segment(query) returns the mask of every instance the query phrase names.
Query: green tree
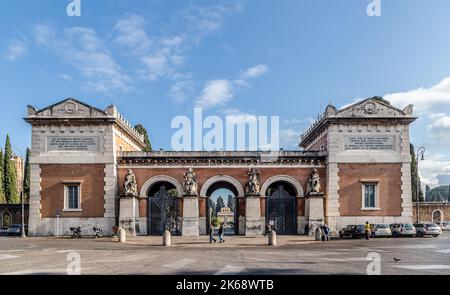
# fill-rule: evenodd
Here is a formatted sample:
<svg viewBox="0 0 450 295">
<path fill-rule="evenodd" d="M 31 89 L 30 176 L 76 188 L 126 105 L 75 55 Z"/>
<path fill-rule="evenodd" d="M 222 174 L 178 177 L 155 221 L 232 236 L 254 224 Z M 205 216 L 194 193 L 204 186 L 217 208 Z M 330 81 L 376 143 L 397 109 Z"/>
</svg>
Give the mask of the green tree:
<svg viewBox="0 0 450 295">
<path fill-rule="evenodd" d="M 0 149 L 0 204 L 5 204 L 6 202 L 6 198 L 4 192 L 4 164 L 3 166 L 4 160 L 3 155 L 3 151 L 4 150 Z"/>
<path fill-rule="evenodd" d="M 425 190 L 425 201 L 426 201 L 430 200 L 431 196 L 431 189 L 429 185 L 426 185 Z"/>
<path fill-rule="evenodd" d="M 137 124 L 135 127 L 135 128 L 138 132 L 144 136 L 144 141 L 146 146 L 145 147 L 143 150 L 145 152 L 150 152 L 152 151 L 152 147 L 150 142 L 146 128 L 142 125 L 141 124 Z"/>
<path fill-rule="evenodd" d="M 423 191 L 422 191 L 420 179 L 418 172 L 418 168 L 414 146 L 410 143 L 410 152 L 412 161 L 411 164 L 411 182 L 412 200 L 416 202 L 417 191 L 417 187 L 419 190 L 419 201 L 424 201 Z"/>
<path fill-rule="evenodd" d="M 16 167 L 15 163 L 12 159 L 13 154 L 12 153 L 12 149 L 9 135 L 7 135 L 5 146 L 4 159 L 4 190 L 6 198 L 7 203 L 12 204 L 20 204 L 20 199 L 18 195 L 17 189 L 16 178 Z"/>
<path fill-rule="evenodd" d="M 227 206 L 228 207 L 230 208 L 231 212 L 234 212 L 234 197 L 232 195 L 228 195 Z"/>
<path fill-rule="evenodd" d="M 29 201 L 30 191 L 30 181 L 31 167 L 30 165 L 31 151 L 28 147 L 26 151 L 25 167 L 24 171 L 23 188 L 24 198 L 24 202 L 28 202 Z"/>
<path fill-rule="evenodd" d="M 223 199 L 220 195 L 216 202 L 216 208 L 215 212 L 217 213 L 220 212 L 223 207 L 225 207 L 225 204 Z"/>
</svg>

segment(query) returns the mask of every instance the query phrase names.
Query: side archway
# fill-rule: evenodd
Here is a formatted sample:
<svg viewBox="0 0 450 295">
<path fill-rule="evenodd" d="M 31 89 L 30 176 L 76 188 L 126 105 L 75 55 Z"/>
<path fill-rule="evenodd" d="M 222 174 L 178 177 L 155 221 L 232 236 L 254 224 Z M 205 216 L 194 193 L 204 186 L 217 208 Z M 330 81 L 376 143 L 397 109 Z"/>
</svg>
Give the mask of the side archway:
<svg viewBox="0 0 450 295">
<path fill-rule="evenodd" d="M 304 194 L 302 186 L 299 181 L 292 177 L 287 175 L 278 175 L 272 177 L 265 181 L 261 188 L 261 194 L 262 196 L 266 196 L 267 189 L 268 189 L 270 185 L 276 182 L 286 182 L 292 185 L 295 188 L 297 195 L 295 196 L 300 197 L 304 197 Z"/>
<path fill-rule="evenodd" d="M 163 175 L 159 175 L 161 176 L 156 176 L 149 179 L 143 184 L 141 188 L 139 197 L 142 198 L 148 198 L 148 192 L 151 187 L 155 184 L 159 182 L 166 182 L 170 183 L 174 185 L 178 192 L 178 197 L 182 197 L 183 193 L 183 190 L 181 184 L 174 178 L 169 176 Z"/>
</svg>

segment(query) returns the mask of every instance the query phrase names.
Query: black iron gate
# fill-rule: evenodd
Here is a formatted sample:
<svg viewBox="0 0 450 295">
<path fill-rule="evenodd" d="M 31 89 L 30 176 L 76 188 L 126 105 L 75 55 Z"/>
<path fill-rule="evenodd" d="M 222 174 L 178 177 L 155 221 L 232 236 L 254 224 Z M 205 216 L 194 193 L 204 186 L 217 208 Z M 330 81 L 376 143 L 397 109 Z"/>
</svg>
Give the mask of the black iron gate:
<svg viewBox="0 0 450 295">
<path fill-rule="evenodd" d="M 277 189 L 272 192 L 271 195 L 267 197 L 267 208 L 266 217 L 267 221 L 278 234 L 296 234 L 296 196 L 290 196 L 288 192 L 285 190 L 283 185 L 279 185 Z"/>
<path fill-rule="evenodd" d="M 153 235 L 161 235 L 165 230 L 169 230 L 173 235 L 178 235 L 180 232 L 177 196 L 170 193 L 165 185 L 162 185 L 158 191 L 154 195 L 150 195 L 148 201 L 148 234 Z"/>
</svg>

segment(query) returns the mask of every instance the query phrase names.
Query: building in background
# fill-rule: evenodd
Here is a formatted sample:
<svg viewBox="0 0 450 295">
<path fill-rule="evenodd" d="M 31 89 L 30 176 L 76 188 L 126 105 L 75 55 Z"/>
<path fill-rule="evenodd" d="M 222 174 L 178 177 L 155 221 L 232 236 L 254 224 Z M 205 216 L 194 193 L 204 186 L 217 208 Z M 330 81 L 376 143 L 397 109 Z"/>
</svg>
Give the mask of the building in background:
<svg viewBox="0 0 450 295">
<path fill-rule="evenodd" d="M 22 192 L 23 188 L 24 172 L 24 162 L 23 158 L 17 155 L 14 155 L 13 158 L 14 164 L 15 162 L 16 180 L 17 191 L 18 193 Z"/>
</svg>

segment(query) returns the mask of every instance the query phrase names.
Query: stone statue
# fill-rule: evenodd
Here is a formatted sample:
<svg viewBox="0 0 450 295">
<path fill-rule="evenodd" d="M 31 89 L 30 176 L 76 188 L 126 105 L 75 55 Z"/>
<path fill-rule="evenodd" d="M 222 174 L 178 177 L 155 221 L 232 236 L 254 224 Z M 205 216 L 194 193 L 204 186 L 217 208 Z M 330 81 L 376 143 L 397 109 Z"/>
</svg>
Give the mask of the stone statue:
<svg viewBox="0 0 450 295">
<path fill-rule="evenodd" d="M 126 195 L 132 195 L 136 196 L 138 192 L 137 191 L 137 185 L 136 178 L 132 170 L 130 169 L 128 169 L 125 179 L 124 190 Z"/>
<path fill-rule="evenodd" d="M 258 169 L 254 168 L 249 168 L 248 175 L 249 179 L 248 183 L 246 187 L 246 194 L 251 195 L 258 195 L 260 192 L 260 172 Z"/>
<path fill-rule="evenodd" d="M 198 184 L 196 176 L 196 174 L 194 173 L 192 168 L 189 168 L 189 171 L 184 175 L 183 182 L 183 189 L 185 194 L 188 195 L 197 195 L 198 191 Z"/>
<path fill-rule="evenodd" d="M 308 180 L 307 194 L 308 193 L 319 193 L 321 190 L 320 177 L 316 169 L 314 168 Z"/>
</svg>

